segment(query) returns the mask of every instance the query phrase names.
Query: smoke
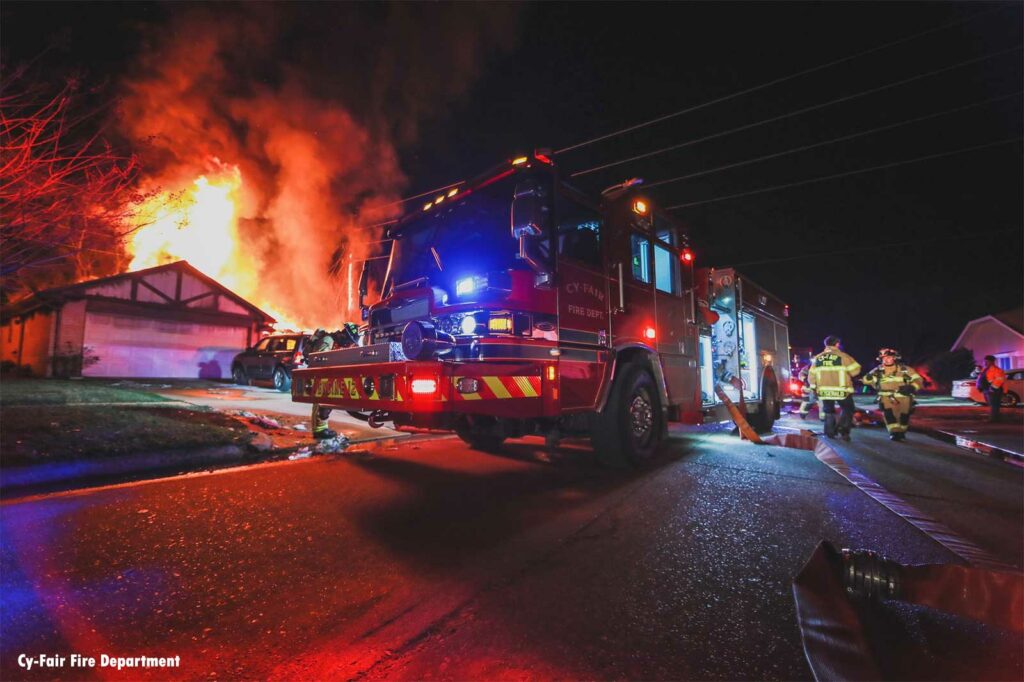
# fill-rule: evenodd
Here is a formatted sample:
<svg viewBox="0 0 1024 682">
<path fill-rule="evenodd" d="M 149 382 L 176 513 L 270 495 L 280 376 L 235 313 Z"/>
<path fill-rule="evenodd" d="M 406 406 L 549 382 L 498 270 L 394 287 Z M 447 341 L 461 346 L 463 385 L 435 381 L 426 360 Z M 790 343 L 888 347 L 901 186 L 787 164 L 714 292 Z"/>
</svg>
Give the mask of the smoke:
<svg viewBox="0 0 1024 682">
<path fill-rule="evenodd" d="M 379 253 L 380 228 L 370 227 L 399 214 L 396 202 L 408 184 L 399 164 L 399 151 L 415 141 L 419 125 L 428 117 L 438 115 L 467 92 L 488 54 L 512 47 L 515 34 L 514 6 L 318 4 L 275 5 L 255 3 L 242 6 L 172 6 L 178 14 L 164 25 L 148 27 L 148 42 L 124 86 L 120 111 L 123 130 L 139 147 L 147 173 L 144 190 L 174 192 L 190 186 L 200 174 L 215 175 L 236 166 L 242 179 L 238 205 L 237 241 L 230 279 L 242 295 L 305 327 L 334 326 L 357 315 L 347 288 L 350 260 L 358 273 L 361 260 Z"/>
</svg>

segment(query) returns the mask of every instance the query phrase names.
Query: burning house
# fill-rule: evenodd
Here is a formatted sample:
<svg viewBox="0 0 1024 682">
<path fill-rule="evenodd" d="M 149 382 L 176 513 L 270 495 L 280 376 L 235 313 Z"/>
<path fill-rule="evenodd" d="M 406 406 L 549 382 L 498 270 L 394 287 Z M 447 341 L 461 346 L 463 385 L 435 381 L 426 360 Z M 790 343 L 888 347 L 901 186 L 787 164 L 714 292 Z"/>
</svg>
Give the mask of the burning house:
<svg viewBox="0 0 1024 682">
<path fill-rule="evenodd" d="M 228 378 L 233 356 L 253 343 L 261 332 L 270 330 L 275 319 L 183 260 L 162 265 L 39 292 L 6 308 L 0 320 L 0 360 L 29 370 L 35 376 L 202 378 Z"/>
</svg>

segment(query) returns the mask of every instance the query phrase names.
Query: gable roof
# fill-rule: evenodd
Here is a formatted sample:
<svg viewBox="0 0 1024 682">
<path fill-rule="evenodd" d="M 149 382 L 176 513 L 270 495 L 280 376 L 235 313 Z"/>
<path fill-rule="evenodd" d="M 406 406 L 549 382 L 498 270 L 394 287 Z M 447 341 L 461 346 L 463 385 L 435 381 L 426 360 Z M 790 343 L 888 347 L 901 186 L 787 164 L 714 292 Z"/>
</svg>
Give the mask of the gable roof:
<svg viewBox="0 0 1024 682">
<path fill-rule="evenodd" d="M 993 315 L 996 319 L 1017 332 L 1024 334 L 1024 307 L 1002 312 Z"/>
<path fill-rule="evenodd" d="M 275 322 L 275 318 L 240 296 L 212 278 L 206 275 L 184 260 L 177 261 L 140 270 L 132 271 L 39 291 L 8 306 L 3 310 L 4 318 L 14 315 L 19 315 L 41 308 L 61 305 L 67 300 L 84 296 L 88 289 L 121 281 L 138 278 L 165 271 L 179 271 L 198 279 L 263 320 L 267 324 Z"/>
<path fill-rule="evenodd" d="M 1024 307 L 992 315 L 989 315 L 969 321 L 950 349 L 955 351 L 960 345 L 964 337 L 973 326 L 984 321 L 991 321 L 999 325 L 1004 327 L 1017 336 L 1024 338 L 1024 326 L 1022 326 L 1022 317 L 1024 317 Z"/>
</svg>

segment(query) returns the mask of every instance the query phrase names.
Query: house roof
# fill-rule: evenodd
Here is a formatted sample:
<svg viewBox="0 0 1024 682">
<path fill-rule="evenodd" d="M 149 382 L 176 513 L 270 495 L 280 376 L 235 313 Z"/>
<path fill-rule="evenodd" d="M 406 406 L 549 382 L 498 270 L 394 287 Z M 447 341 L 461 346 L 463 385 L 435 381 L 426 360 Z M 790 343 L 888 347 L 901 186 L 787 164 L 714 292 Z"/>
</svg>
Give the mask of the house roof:
<svg viewBox="0 0 1024 682">
<path fill-rule="evenodd" d="M 109 284 L 122 280 L 138 278 L 164 271 L 180 271 L 202 281 L 239 305 L 245 308 L 268 324 L 277 321 L 273 317 L 212 278 L 206 275 L 184 260 L 181 260 L 145 269 L 128 272 L 39 291 L 4 308 L 3 318 L 27 313 L 40 308 L 58 306 L 70 299 L 79 298 L 87 294 L 88 289 Z"/>
<path fill-rule="evenodd" d="M 993 315 L 996 319 L 1008 326 L 1019 333 L 1024 334 L 1024 307 L 1014 309 Z"/>
<path fill-rule="evenodd" d="M 1020 337 L 1024 338 L 1024 307 L 1015 309 L 970 320 L 965 326 L 963 330 L 950 349 L 955 351 L 960 345 L 964 337 L 973 325 L 986 321 L 991 321 L 1006 328 L 1013 333 Z"/>
</svg>

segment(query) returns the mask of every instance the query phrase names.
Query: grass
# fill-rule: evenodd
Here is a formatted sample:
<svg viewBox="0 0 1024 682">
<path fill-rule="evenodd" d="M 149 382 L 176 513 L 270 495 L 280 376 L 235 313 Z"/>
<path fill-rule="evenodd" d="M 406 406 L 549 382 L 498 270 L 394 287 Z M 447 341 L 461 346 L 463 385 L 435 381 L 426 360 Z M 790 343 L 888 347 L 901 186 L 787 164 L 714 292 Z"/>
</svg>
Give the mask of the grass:
<svg viewBox="0 0 1024 682">
<path fill-rule="evenodd" d="M 99 380 L 18 379 L 4 379 L 0 387 L 0 407 L 24 405 L 71 405 L 83 403 L 143 403 L 166 402 L 167 398 L 146 391 L 147 384 L 127 381 Z M 161 383 L 155 381 L 147 385 L 155 387 Z"/>
<path fill-rule="evenodd" d="M 102 457 L 127 454 L 234 444 L 242 445 L 249 441 L 249 430 L 227 415 L 213 411 L 164 407 L 146 407 L 142 399 L 139 406 L 99 406 L 31 404 L 10 405 L 5 400 L 1 410 L 0 450 L 4 467 L 49 461 Z"/>
</svg>

